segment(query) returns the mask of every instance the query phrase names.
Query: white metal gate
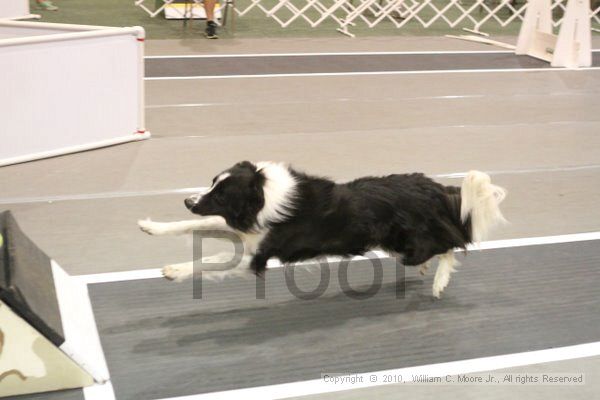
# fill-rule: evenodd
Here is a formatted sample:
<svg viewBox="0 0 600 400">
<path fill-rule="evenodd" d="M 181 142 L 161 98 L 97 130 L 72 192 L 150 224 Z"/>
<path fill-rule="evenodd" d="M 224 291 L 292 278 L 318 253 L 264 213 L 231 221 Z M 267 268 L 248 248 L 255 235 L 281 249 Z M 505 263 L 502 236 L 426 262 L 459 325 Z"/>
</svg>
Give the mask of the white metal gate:
<svg viewBox="0 0 600 400">
<path fill-rule="evenodd" d="M 294 23 L 304 23 L 314 28 L 326 21 L 333 21 L 339 31 L 352 36 L 351 27 L 361 23 L 372 29 L 383 22 L 391 23 L 397 28 L 417 24 L 426 29 L 436 23 L 452 28 L 465 28 L 470 31 L 481 32 L 484 25 L 492 24 L 504 28 L 513 23 L 520 23 L 523 19 L 528 3 L 522 0 L 236 0 L 235 11 L 238 16 L 243 17 L 253 10 L 262 12 L 267 17 L 273 19 L 284 28 Z M 566 8 L 567 0 L 553 0 L 552 7 L 554 17 L 553 24 L 557 27 L 562 21 L 562 16 Z M 594 8 L 590 9 L 590 16 L 594 24 L 600 24 L 600 2 L 593 0 Z M 152 16 L 156 16 L 163 8 L 151 9 L 144 5 L 144 1 L 156 2 L 154 0 L 137 0 L 135 4 L 141 7 Z M 168 4 L 174 0 L 163 0 Z"/>
</svg>

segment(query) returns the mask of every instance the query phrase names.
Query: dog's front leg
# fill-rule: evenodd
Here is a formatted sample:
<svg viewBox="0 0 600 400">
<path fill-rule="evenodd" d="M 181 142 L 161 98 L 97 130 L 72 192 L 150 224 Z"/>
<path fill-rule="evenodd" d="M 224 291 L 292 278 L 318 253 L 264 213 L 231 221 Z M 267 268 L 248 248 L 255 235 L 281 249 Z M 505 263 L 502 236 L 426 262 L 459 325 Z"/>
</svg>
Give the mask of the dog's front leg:
<svg viewBox="0 0 600 400">
<path fill-rule="evenodd" d="M 252 272 L 259 277 L 264 277 L 267 268 L 266 268 L 269 257 L 270 256 L 263 252 L 259 252 L 253 256 L 249 267 Z"/>
<path fill-rule="evenodd" d="M 163 223 L 151 221 L 150 219 L 137 221 L 141 230 L 151 235 L 178 235 L 191 233 L 196 230 L 205 230 L 209 229 L 233 231 L 227 224 L 224 218 L 217 216 L 211 216 L 200 219 Z"/>
</svg>

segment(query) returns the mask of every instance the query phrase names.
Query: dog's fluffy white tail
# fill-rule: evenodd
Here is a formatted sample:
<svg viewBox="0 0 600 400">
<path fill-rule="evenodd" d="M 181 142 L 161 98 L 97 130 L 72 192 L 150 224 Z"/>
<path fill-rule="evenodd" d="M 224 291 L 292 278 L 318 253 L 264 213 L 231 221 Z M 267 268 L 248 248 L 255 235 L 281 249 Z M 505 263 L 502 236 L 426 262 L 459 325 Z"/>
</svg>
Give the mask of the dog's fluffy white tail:
<svg viewBox="0 0 600 400">
<path fill-rule="evenodd" d="M 472 241 L 476 243 L 484 240 L 491 229 L 498 224 L 506 222 L 500 210 L 499 205 L 504 199 L 506 195 L 506 191 L 502 188 L 492 184 L 489 175 L 479 171 L 469 171 L 463 181 L 461 189 L 461 221 L 465 223 L 470 215 L 471 223 Z"/>
</svg>

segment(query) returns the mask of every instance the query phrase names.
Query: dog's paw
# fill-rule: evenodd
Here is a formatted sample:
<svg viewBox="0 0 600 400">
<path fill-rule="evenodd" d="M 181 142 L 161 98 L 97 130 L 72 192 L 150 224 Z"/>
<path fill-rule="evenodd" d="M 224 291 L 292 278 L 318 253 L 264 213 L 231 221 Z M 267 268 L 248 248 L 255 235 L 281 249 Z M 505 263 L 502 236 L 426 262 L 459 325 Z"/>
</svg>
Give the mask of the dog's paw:
<svg viewBox="0 0 600 400">
<path fill-rule="evenodd" d="M 169 265 L 162 268 L 162 273 L 165 278 L 176 282 L 180 282 L 192 276 L 193 270 L 191 266 L 187 264 L 176 264 L 174 265 Z"/>
<path fill-rule="evenodd" d="M 155 222 L 149 219 L 145 219 L 147 220 L 140 220 L 138 221 L 138 225 L 142 231 L 151 235 L 161 235 L 165 233 L 165 230 L 162 223 Z"/>
<path fill-rule="evenodd" d="M 434 284 L 432 290 L 432 296 L 438 299 L 440 298 L 444 288 L 443 287 L 439 287 L 439 285 Z"/>
<path fill-rule="evenodd" d="M 432 289 L 432 293 L 434 297 L 439 299 L 441 296 L 441 294 L 447 286 L 449 282 L 450 278 L 450 274 L 448 273 L 444 273 L 440 274 L 436 274 L 433 284 Z"/>
</svg>

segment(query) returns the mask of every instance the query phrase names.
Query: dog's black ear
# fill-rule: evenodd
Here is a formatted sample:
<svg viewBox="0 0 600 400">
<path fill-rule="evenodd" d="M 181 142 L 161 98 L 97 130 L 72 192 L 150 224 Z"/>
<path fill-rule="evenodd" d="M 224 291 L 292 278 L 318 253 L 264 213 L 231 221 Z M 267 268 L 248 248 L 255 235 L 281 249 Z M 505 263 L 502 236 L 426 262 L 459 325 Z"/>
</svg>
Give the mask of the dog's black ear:
<svg viewBox="0 0 600 400">
<path fill-rule="evenodd" d="M 248 231 L 256 225 L 258 214 L 264 205 L 264 195 L 258 180 L 248 181 L 248 187 L 243 191 L 243 195 L 231 198 L 225 207 L 227 208 L 226 215 L 227 222 L 233 227 L 242 231 Z"/>
<path fill-rule="evenodd" d="M 251 162 L 246 160 L 246 161 L 237 162 L 236 167 L 249 168 L 253 170 L 256 170 L 256 166 Z"/>
<path fill-rule="evenodd" d="M 252 179 L 250 185 L 253 189 L 259 192 L 260 192 L 261 196 L 263 191 L 262 189 L 266 180 L 266 178 L 260 170 L 256 170 Z"/>
</svg>

